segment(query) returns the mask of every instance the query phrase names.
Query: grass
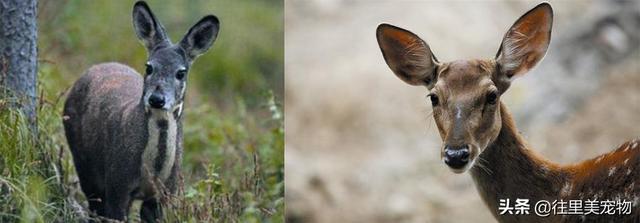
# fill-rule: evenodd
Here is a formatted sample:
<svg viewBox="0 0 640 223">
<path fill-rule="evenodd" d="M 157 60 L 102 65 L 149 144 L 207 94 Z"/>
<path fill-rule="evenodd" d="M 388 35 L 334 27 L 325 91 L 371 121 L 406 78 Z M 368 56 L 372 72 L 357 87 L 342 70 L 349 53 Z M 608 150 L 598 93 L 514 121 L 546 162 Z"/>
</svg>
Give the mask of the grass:
<svg viewBox="0 0 640 223">
<path fill-rule="evenodd" d="M 266 119 L 258 118 L 246 112 L 240 112 L 234 115 L 222 114 L 209 106 L 201 105 L 186 111 L 185 130 L 185 154 L 183 164 L 184 187 L 177 196 L 173 197 L 165 208 L 167 221 L 173 222 L 282 222 L 284 214 L 284 162 L 283 157 L 284 139 L 283 120 L 280 108 L 272 96 L 266 98 L 263 109 L 270 112 L 271 116 Z M 37 120 L 38 134 L 35 140 L 31 135 L 28 122 L 18 110 L 5 106 L 0 109 L 0 170 L 0 222 L 73 222 L 82 220 L 86 215 L 86 207 L 82 207 L 84 199 L 80 192 L 71 157 L 64 139 L 61 117 L 61 106 L 62 102 L 58 96 L 51 98 L 44 94 L 39 106 Z M 238 102 L 237 106 L 243 108 L 242 102 Z M 133 219 L 138 218 L 134 212 Z"/>
<path fill-rule="evenodd" d="M 164 24 L 173 40 L 177 40 L 201 17 L 212 12 L 221 19 L 220 35 L 213 48 L 194 63 L 189 75 L 190 86 L 187 93 L 184 127 L 183 189 L 166 204 L 165 217 L 168 222 L 283 222 L 284 208 L 284 136 L 282 108 L 279 103 L 283 94 L 283 46 L 282 1 L 216 1 L 159 0 L 148 2 L 156 15 Z M 62 127 L 61 114 L 64 94 L 73 83 L 91 64 L 110 61 L 119 61 L 138 69 L 142 69 L 146 56 L 143 46 L 136 40 L 130 20 L 132 1 L 95 1 L 64 0 L 55 2 L 45 1 L 39 3 L 39 101 L 37 119 L 38 133 L 34 138 L 23 116 L 9 105 L 6 98 L 0 100 L 0 222 L 77 222 L 86 219 L 86 203 L 80 189 Z M 131 218 L 136 219 L 138 214 L 132 213 Z"/>
<path fill-rule="evenodd" d="M 170 221 L 183 222 L 187 220 L 196 220 L 200 222 L 222 221 L 231 222 L 241 218 L 241 222 L 282 222 L 284 214 L 284 137 L 283 120 L 280 108 L 270 96 L 266 101 L 264 109 L 271 110 L 271 118 L 259 120 L 245 112 L 240 112 L 223 120 L 219 119 L 215 111 L 206 106 L 195 107 L 191 112 L 187 111 L 187 122 L 191 121 L 192 125 L 185 128 L 185 135 L 189 135 L 184 142 L 185 148 L 193 149 L 185 154 L 184 174 L 191 177 L 186 178 L 187 184 L 178 200 L 173 200 L 171 209 L 176 211 L 169 213 Z M 269 130 L 259 135 L 259 129 Z M 201 157 L 211 157 L 210 161 Z M 241 101 L 238 106 L 242 107 Z"/>
<path fill-rule="evenodd" d="M 54 219 L 59 222 L 76 221 L 72 202 L 75 199 L 68 199 L 66 177 L 64 173 L 72 167 L 69 159 L 60 157 L 63 146 L 60 133 L 61 125 L 53 104 L 42 103 L 39 107 L 37 120 L 38 132 L 35 137 L 30 131 L 27 119 L 17 110 L 4 106 L 0 106 L 0 156 L 0 198 L 0 222 L 48 222 Z"/>
</svg>

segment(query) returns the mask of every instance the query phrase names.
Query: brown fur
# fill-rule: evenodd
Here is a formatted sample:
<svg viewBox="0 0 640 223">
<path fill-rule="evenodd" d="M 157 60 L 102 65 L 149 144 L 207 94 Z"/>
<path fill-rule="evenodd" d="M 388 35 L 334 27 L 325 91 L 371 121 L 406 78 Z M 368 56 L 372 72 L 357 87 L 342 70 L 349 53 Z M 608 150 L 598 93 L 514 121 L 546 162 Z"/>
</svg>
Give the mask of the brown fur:
<svg viewBox="0 0 640 223">
<path fill-rule="evenodd" d="M 441 151 L 443 158 L 447 146 L 459 148 L 466 145 L 469 149 L 469 162 L 452 166 L 452 171 L 459 174 L 469 169 L 483 200 L 499 222 L 640 222 L 640 186 L 638 170 L 640 166 L 640 144 L 638 140 L 627 142 L 615 151 L 578 164 L 563 166 L 548 161 L 530 149 L 518 132 L 511 115 L 500 101 L 499 96 L 506 92 L 514 76 L 522 75 L 531 69 L 543 58 L 549 44 L 553 14 L 551 7 L 548 3 L 542 3 L 523 15 L 506 33 L 495 59 L 485 60 L 461 60 L 444 63 L 438 62 L 427 44 L 414 34 L 403 29 L 384 24 L 378 27 L 377 38 L 385 60 L 394 73 L 405 82 L 412 85 L 424 85 L 429 89 L 433 105 L 433 116 L 444 144 Z M 631 215 L 551 215 L 547 217 L 537 216 L 534 211 L 535 204 L 542 199 L 551 202 L 565 200 L 582 200 L 583 204 L 589 199 L 631 201 L 633 206 Z M 529 199 L 529 215 L 499 214 L 499 199 L 509 199 L 512 208 L 517 199 Z"/>
<path fill-rule="evenodd" d="M 509 199 L 512 205 L 517 198 L 530 199 L 531 209 L 538 200 L 583 200 L 583 206 L 586 199 L 609 200 L 624 200 L 633 202 L 640 197 L 640 185 L 636 182 L 640 177 L 636 171 L 640 166 L 640 140 L 628 141 L 616 150 L 600 156 L 602 159 L 597 162 L 598 158 L 591 159 L 577 164 L 562 166 L 545 159 L 531 149 L 520 135 L 510 115 L 505 106 L 501 105 L 502 126 L 498 137 L 480 156 L 484 163 L 482 167 L 476 166 L 471 169 L 471 173 L 481 197 L 492 213 L 501 222 L 584 222 L 630 222 L 640 219 L 640 205 L 633 206 L 631 215 L 555 215 L 544 218 L 536 216 L 532 208 L 529 215 L 499 215 L 498 206 L 499 199 Z M 609 172 L 612 167 L 617 167 L 615 173 L 609 177 Z M 634 143 L 639 144 L 635 149 L 630 148 Z M 628 170 L 632 171 L 626 176 Z M 627 164 L 623 162 L 628 159 Z"/>
</svg>

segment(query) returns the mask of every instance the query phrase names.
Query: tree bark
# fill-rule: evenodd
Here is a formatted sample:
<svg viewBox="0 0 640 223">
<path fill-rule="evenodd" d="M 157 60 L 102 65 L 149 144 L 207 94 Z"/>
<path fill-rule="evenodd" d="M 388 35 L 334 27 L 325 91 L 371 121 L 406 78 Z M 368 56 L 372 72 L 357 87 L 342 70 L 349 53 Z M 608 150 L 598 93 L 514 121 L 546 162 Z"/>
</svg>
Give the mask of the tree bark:
<svg viewBox="0 0 640 223">
<path fill-rule="evenodd" d="M 32 125 L 32 129 L 35 133 L 36 108 L 37 98 L 36 88 L 37 78 L 37 22 L 36 18 L 37 12 L 37 0 L 0 0 L 0 99 L 6 99 L 11 98 L 9 105 L 14 106 L 20 109 L 28 119 Z M 14 98 L 18 100 L 11 100 Z"/>
</svg>

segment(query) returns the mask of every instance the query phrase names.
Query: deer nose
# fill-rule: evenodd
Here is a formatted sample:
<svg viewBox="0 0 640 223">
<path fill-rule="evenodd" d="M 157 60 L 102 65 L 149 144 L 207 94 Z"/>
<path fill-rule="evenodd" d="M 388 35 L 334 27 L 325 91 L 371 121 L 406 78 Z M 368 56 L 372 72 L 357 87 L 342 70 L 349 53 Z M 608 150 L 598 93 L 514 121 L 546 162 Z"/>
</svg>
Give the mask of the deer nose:
<svg viewBox="0 0 640 223">
<path fill-rule="evenodd" d="M 163 95 L 157 93 L 153 93 L 149 98 L 148 101 L 149 105 L 153 108 L 158 109 L 163 108 L 165 104 L 165 99 Z"/>
<path fill-rule="evenodd" d="M 446 145 L 444 149 L 444 162 L 450 167 L 454 169 L 458 169 L 463 168 L 469 161 L 470 152 L 469 154 L 469 148 L 467 145 L 459 146 L 454 146 Z"/>
</svg>

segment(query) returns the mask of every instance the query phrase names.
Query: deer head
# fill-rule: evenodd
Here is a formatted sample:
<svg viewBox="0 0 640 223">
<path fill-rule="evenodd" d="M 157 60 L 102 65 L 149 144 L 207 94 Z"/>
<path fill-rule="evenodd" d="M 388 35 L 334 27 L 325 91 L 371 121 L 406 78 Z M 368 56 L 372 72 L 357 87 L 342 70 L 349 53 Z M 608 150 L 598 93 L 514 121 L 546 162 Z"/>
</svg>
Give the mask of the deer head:
<svg viewBox="0 0 640 223">
<path fill-rule="evenodd" d="M 441 158 L 455 173 L 461 173 L 472 167 L 477 158 L 497 137 L 501 129 L 500 98 L 509 87 L 513 78 L 522 75 L 531 69 L 543 58 L 549 45 L 553 16 L 552 7 L 547 3 L 542 3 L 521 16 L 505 34 L 495 58 L 482 60 L 460 60 L 442 63 L 438 61 L 426 42 L 411 32 L 401 28 L 386 24 L 379 25 L 376 32 L 378 43 L 387 64 L 396 76 L 408 84 L 426 86 L 433 109 L 433 116 L 442 139 Z"/>
<path fill-rule="evenodd" d="M 136 34 L 148 51 L 148 59 L 146 64 L 143 99 L 142 99 L 147 111 L 151 109 L 155 111 L 174 112 L 174 111 L 181 112 L 186 86 L 186 77 L 191 63 L 200 55 L 208 50 L 216 39 L 219 29 L 219 20 L 213 15 L 206 16 L 190 28 L 182 40 L 177 44 L 173 44 L 167 35 L 163 26 L 156 18 L 146 3 L 141 0 L 134 5 L 133 14 L 133 23 Z"/>
</svg>

